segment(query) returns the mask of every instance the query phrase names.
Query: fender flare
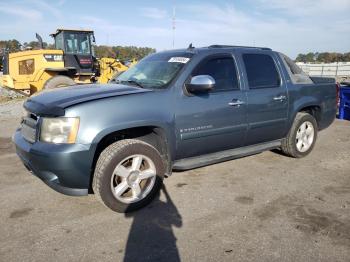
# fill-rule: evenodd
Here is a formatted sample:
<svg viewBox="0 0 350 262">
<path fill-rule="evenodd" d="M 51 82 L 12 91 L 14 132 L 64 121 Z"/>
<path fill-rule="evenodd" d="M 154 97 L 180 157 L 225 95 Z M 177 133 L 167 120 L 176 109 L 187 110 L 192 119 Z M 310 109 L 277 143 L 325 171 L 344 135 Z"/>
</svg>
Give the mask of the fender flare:
<svg viewBox="0 0 350 262">
<path fill-rule="evenodd" d="M 173 159 L 171 158 L 175 156 L 175 150 L 176 140 L 175 133 L 168 132 L 174 128 L 170 125 L 172 124 L 162 122 L 154 121 L 143 121 L 141 122 L 135 122 L 127 123 L 120 125 L 114 125 L 102 130 L 98 133 L 95 136 L 91 143 L 90 150 L 93 155 L 95 155 L 97 147 L 102 140 L 107 136 L 113 133 L 119 132 L 125 130 L 135 128 L 143 128 L 150 127 L 162 130 L 164 135 L 166 139 L 166 143 L 168 153 L 172 162 Z"/>
<path fill-rule="evenodd" d="M 315 97 L 311 97 L 307 96 L 309 97 L 303 97 L 303 100 L 297 100 L 293 105 L 291 112 L 293 112 L 290 117 L 288 122 L 287 129 L 289 131 L 291 127 L 298 112 L 300 112 L 303 108 L 312 107 L 318 107 L 322 110 L 321 111 L 323 110 L 322 104 L 319 100 L 314 98 Z"/>
</svg>

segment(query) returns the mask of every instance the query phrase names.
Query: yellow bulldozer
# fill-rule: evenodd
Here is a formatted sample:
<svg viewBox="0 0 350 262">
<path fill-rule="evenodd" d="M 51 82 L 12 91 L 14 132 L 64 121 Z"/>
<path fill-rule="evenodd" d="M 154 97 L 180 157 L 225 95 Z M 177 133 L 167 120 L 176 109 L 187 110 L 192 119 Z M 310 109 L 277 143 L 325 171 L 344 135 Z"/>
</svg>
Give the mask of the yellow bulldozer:
<svg viewBox="0 0 350 262">
<path fill-rule="evenodd" d="M 116 75 L 121 73 L 137 62 L 135 59 L 125 64 L 114 58 L 96 58 L 94 52 L 93 46 L 95 42 L 94 32 L 91 30 L 57 29 L 55 33 L 50 35 L 54 38 L 55 49 L 43 49 L 43 43 L 40 36 L 36 34 L 39 44 L 40 50 L 28 50 L 8 54 L 8 53 L 3 54 L 3 76 L 0 77 L 0 86 L 5 87 L 29 96 L 44 89 L 49 89 L 67 86 L 76 84 L 99 83 L 106 83 Z"/>
</svg>

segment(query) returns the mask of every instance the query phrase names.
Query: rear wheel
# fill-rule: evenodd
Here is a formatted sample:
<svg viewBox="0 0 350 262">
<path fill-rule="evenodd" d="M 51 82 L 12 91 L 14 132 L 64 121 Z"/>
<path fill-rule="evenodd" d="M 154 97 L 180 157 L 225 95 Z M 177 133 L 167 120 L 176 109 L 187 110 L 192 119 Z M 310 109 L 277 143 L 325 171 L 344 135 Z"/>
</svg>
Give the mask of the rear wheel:
<svg viewBox="0 0 350 262">
<path fill-rule="evenodd" d="M 56 75 L 58 76 L 55 76 L 46 81 L 46 82 L 44 85 L 44 89 L 51 89 L 63 87 L 74 85 L 77 84 L 72 79 L 66 76 L 60 75 Z"/>
<path fill-rule="evenodd" d="M 107 147 L 101 154 L 96 165 L 93 181 L 93 189 L 96 196 L 101 202 L 111 209 L 118 212 L 129 212 L 141 208 L 149 203 L 159 191 L 162 184 L 165 171 L 164 165 L 161 157 L 158 151 L 152 146 L 142 141 L 135 139 L 126 139 L 114 143 Z"/>
<path fill-rule="evenodd" d="M 317 136 L 317 123 L 314 117 L 307 113 L 303 112 L 299 112 L 296 116 L 292 126 L 286 138 L 282 142 L 281 150 L 287 155 L 292 157 L 299 158 L 303 157 L 309 154 L 312 150 L 315 144 Z"/>
</svg>

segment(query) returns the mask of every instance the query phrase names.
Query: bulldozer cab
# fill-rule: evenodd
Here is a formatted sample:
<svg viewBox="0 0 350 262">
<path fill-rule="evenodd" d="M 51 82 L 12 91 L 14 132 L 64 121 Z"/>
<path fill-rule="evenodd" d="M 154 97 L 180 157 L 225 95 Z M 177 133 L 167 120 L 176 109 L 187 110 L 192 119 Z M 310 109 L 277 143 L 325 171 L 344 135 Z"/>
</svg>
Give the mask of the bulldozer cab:
<svg viewBox="0 0 350 262">
<path fill-rule="evenodd" d="M 84 30 L 62 29 L 57 29 L 56 33 L 50 35 L 54 38 L 56 49 L 63 50 L 64 54 L 64 64 L 66 68 L 76 70 L 76 74 L 81 75 L 85 75 L 94 74 L 96 70 L 95 71 L 94 63 L 95 59 L 92 45 L 94 42 L 94 32 L 90 30 Z"/>
</svg>

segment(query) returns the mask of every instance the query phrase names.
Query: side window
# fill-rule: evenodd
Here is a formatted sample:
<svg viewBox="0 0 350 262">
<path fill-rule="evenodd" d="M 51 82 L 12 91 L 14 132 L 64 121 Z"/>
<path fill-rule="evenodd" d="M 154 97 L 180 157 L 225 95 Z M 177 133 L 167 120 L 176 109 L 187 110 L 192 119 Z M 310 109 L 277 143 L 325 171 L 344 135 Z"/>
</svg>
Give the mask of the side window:
<svg viewBox="0 0 350 262">
<path fill-rule="evenodd" d="M 279 87 L 281 82 L 279 74 L 277 70 L 273 59 L 270 55 L 262 54 L 244 54 L 243 59 L 247 75 L 249 87 L 250 89 L 267 88 Z"/>
<path fill-rule="evenodd" d="M 216 83 L 213 91 L 222 91 L 235 89 L 239 89 L 236 66 L 234 61 L 232 57 L 226 56 L 228 57 L 220 57 L 212 58 L 202 63 L 196 68 L 192 74 L 192 76 L 199 75 L 209 75 L 214 78 Z"/>
<path fill-rule="evenodd" d="M 59 32 L 58 36 L 57 34 L 55 38 L 56 49 L 59 49 L 64 50 L 63 35 L 62 31 L 60 34 Z"/>
<path fill-rule="evenodd" d="M 295 64 L 290 58 L 284 55 L 283 54 L 283 58 L 291 72 L 291 73 L 295 75 L 296 74 L 303 74 L 303 73 L 302 69 Z"/>
<path fill-rule="evenodd" d="M 309 84 L 313 83 L 309 76 L 305 74 L 301 68 L 297 65 L 294 63 L 295 62 L 285 55 L 280 53 L 280 57 L 281 57 L 284 64 L 293 83 L 294 84 Z"/>
<path fill-rule="evenodd" d="M 25 60 L 19 61 L 18 66 L 19 64 L 19 75 L 29 75 L 34 73 L 35 69 L 34 59 L 29 59 Z"/>
</svg>

